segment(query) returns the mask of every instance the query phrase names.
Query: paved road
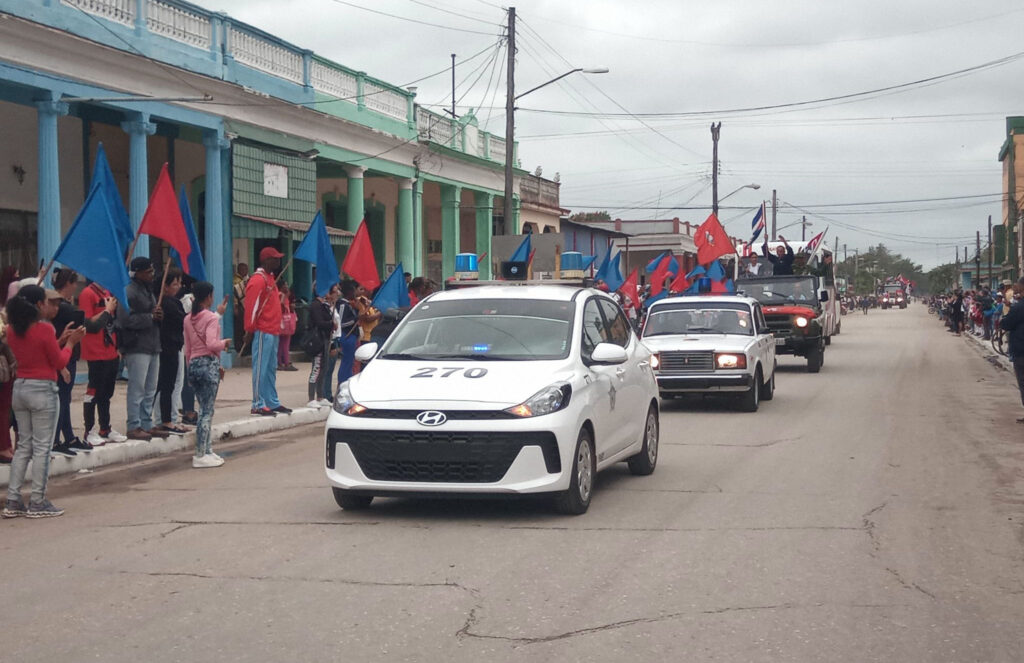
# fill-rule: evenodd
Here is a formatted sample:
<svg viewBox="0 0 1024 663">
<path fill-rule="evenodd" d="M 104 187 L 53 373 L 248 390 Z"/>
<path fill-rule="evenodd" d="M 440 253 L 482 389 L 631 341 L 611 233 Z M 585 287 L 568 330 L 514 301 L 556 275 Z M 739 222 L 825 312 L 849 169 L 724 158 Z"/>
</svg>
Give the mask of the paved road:
<svg viewBox="0 0 1024 663">
<path fill-rule="evenodd" d="M 668 403 L 663 414 L 663 444 L 658 471 L 650 478 L 631 477 L 623 466 L 602 476 L 590 513 L 577 519 L 554 516 L 543 503 L 382 500 L 364 515 L 338 511 L 322 479 L 320 433 L 316 427 L 234 444 L 228 465 L 218 471 L 191 471 L 185 456 L 53 483 L 53 498 L 69 512 L 55 520 L 0 522 L 0 594 L 7 607 L 0 630 L 3 661 L 384 661 L 574 661 L 1020 661 L 1024 644 L 1024 428 L 1012 422 L 1022 411 L 1009 375 L 996 369 L 964 340 L 950 336 L 919 307 L 847 317 L 820 375 L 805 374 L 801 362 L 783 357 L 776 399 L 756 414 L 740 414 L 718 404 Z"/>
</svg>

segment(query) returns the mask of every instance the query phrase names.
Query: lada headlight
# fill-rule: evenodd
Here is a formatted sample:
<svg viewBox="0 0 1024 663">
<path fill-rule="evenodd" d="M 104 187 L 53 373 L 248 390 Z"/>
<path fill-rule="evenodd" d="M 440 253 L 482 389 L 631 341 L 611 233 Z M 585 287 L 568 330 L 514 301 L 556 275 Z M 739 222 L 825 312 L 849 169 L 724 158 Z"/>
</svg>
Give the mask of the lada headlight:
<svg viewBox="0 0 1024 663">
<path fill-rule="evenodd" d="M 795 318 L 795 322 L 796 326 L 800 328 L 804 328 L 808 326 L 809 320 L 805 317 L 799 316 Z"/>
<path fill-rule="evenodd" d="M 355 402 L 351 394 L 350 386 L 348 380 L 339 386 L 338 393 L 334 402 L 333 409 L 340 414 L 350 416 L 357 416 L 367 411 L 366 407 Z"/>
<path fill-rule="evenodd" d="M 571 386 L 566 383 L 557 383 L 544 388 L 522 403 L 507 409 L 505 411 L 519 417 L 526 418 L 550 414 L 563 409 L 568 405 L 571 395 Z"/>
<path fill-rule="evenodd" d="M 718 369 L 746 369 L 746 357 L 744 354 L 724 353 L 715 353 L 715 362 Z"/>
</svg>

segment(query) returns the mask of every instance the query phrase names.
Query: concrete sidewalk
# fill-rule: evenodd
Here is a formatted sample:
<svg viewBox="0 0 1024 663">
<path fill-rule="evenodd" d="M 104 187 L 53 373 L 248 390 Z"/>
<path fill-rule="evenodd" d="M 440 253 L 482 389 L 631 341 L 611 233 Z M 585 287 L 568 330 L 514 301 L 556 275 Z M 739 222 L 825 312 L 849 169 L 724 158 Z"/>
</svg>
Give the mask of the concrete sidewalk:
<svg viewBox="0 0 1024 663">
<path fill-rule="evenodd" d="M 995 365 L 1004 369 L 1012 374 L 1014 371 L 1012 363 L 1007 356 L 998 354 L 994 349 L 990 341 L 986 340 L 969 332 L 965 332 L 962 336 L 967 342 L 971 346 L 981 353 L 985 358 Z"/>
<path fill-rule="evenodd" d="M 266 417 L 251 415 L 251 368 L 245 367 L 228 369 L 219 390 L 215 409 L 212 436 L 215 451 L 218 440 L 238 438 L 286 429 L 326 420 L 330 408 L 307 408 L 307 385 L 310 363 L 296 363 L 297 372 L 281 371 L 277 372 L 277 388 L 282 404 L 294 410 L 291 414 Z M 193 448 L 195 444 L 195 432 L 190 432 L 182 436 L 172 436 L 165 439 L 155 438 L 150 442 L 130 440 L 124 443 L 109 443 L 90 452 L 79 452 L 75 457 L 55 456 L 51 458 L 50 477 L 120 463 L 125 463 Z M 126 382 L 118 381 L 111 407 L 112 427 L 122 433 L 126 432 Z M 72 422 L 75 434 L 84 439 L 82 403 L 86 388 L 83 383 L 74 388 L 71 407 Z M 6 486 L 9 479 L 10 465 L 0 465 L 0 486 Z M 155 423 L 159 423 L 159 411 L 155 408 Z M 85 370 L 85 362 L 79 362 L 79 371 Z"/>
</svg>

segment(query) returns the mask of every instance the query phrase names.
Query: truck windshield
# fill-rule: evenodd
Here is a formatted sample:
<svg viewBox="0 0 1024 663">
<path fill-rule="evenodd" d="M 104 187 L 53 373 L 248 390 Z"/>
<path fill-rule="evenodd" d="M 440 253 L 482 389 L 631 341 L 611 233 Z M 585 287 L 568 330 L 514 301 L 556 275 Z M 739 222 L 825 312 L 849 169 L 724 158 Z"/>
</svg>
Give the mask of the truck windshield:
<svg viewBox="0 0 1024 663">
<path fill-rule="evenodd" d="M 464 299 L 449 301 L 427 302 L 415 309 L 395 331 L 384 346 L 381 358 L 403 360 L 449 359 L 454 360 L 545 360 L 566 358 L 569 353 L 575 302 L 565 301 L 510 299 Z"/>
<path fill-rule="evenodd" d="M 741 281 L 738 285 L 745 295 L 755 298 L 764 305 L 783 305 L 789 303 L 805 303 L 816 306 L 818 299 L 815 277 L 798 277 L 796 278 L 764 279 L 748 279 Z"/>
</svg>

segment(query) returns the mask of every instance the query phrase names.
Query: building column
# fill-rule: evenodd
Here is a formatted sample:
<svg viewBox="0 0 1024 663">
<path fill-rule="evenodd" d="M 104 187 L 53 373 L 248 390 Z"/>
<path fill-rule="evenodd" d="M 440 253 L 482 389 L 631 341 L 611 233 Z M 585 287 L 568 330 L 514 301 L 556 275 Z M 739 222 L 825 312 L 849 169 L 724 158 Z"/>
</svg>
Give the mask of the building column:
<svg viewBox="0 0 1024 663">
<path fill-rule="evenodd" d="M 425 271 L 424 246 L 424 231 L 425 221 L 423 211 L 423 193 L 424 183 L 422 179 L 417 179 L 414 184 L 413 191 L 413 267 L 406 269 L 415 276 L 423 276 Z"/>
<path fill-rule="evenodd" d="M 129 136 L 129 215 L 133 229 L 137 232 L 148 204 L 149 189 L 148 184 L 148 165 L 147 136 L 155 134 L 156 124 L 149 122 L 149 115 L 145 113 L 138 113 L 130 120 L 121 123 L 121 127 Z M 135 256 L 149 256 L 148 240 L 136 243 Z"/>
<path fill-rule="evenodd" d="M 414 199 L 413 188 L 415 183 L 414 179 L 399 179 L 398 184 L 397 236 L 396 260 L 402 264 L 405 271 L 415 274 L 414 268 L 416 267 L 415 250 L 414 216 L 413 211 Z"/>
<path fill-rule="evenodd" d="M 344 168 L 347 174 L 347 229 L 352 232 L 356 232 L 365 215 L 364 204 L 364 174 L 367 168 L 360 166 L 345 165 Z"/>
<path fill-rule="evenodd" d="M 38 256 L 41 261 L 49 261 L 53 256 L 60 243 L 62 234 L 61 220 L 60 178 L 58 132 L 58 117 L 67 114 L 69 105 L 52 98 L 36 102 L 38 122 L 38 161 L 39 173 L 37 222 L 38 226 L 37 243 Z"/>
<path fill-rule="evenodd" d="M 494 195 L 486 192 L 475 192 L 476 220 L 476 252 L 478 257 L 486 255 L 479 263 L 479 278 L 485 280 L 492 278 L 491 267 L 493 257 L 491 253 L 492 247 L 492 222 L 494 202 Z"/>
<path fill-rule="evenodd" d="M 208 276 L 214 286 L 215 301 L 219 303 L 223 296 L 231 291 L 231 282 L 224 279 L 224 275 L 228 273 L 231 262 L 231 245 L 224 242 L 226 221 L 224 210 L 224 201 L 229 198 L 224 189 L 225 182 L 222 176 L 222 157 L 231 144 L 218 132 L 209 132 L 204 135 L 203 142 L 205 149 L 205 226 L 204 235 L 205 253 L 204 257 Z"/>
<path fill-rule="evenodd" d="M 460 250 L 460 207 L 462 187 L 454 185 L 441 185 L 442 227 L 442 278 L 446 279 L 454 275 L 455 267 L 455 256 Z"/>
<path fill-rule="evenodd" d="M 514 231 L 510 234 L 525 234 L 521 219 L 521 200 L 519 196 L 513 196 L 513 225 Z"/>
</svg>

